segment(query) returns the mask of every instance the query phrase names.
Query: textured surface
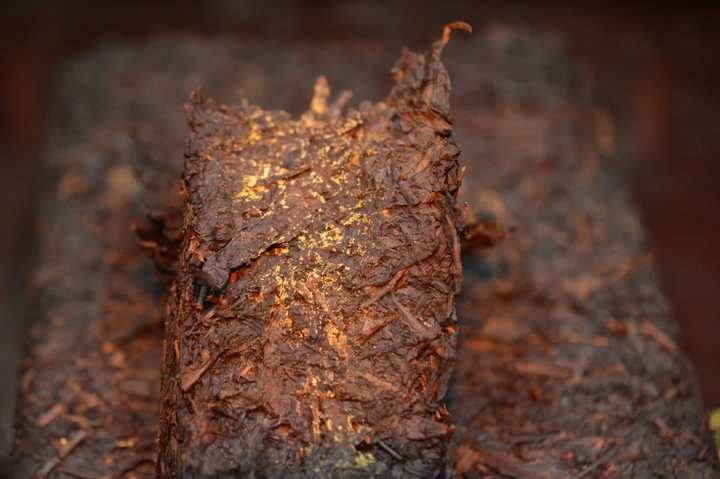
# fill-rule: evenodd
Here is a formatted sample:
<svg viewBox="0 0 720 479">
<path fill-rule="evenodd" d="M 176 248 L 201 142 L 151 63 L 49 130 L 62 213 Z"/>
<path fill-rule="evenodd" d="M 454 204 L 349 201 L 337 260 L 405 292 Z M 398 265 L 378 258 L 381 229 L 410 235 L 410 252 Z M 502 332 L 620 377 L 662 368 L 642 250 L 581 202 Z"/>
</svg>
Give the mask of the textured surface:
<svg viewBox="0 0 720 479">
<path fill-rule="evenodd" d="M 186 477 L 268 475 L 301 477 L 434 476 L 445 472 L 445 453 L 451 433 L 443 400 L 454 361 L 457 332 L 454 297 L 462 282 L 459 219 L 455 203 L 461 176 L 449 109 L 450 82 L 439 56 L 446 40 L 437 42 L 428 56 L 405 51 L 393 70 L 395 85 L 385 103 L 364 103 L 344 114 L 345 93 L 328 105 L 329 88 L 323 76 L 317 81 L 310 109 L 296 121 L 285 112 L 268 112 L 246 103 L 236 107 L 218 107 L 196 94 L 188 107 L 191 132 L 184 175 L 187 204 L 180 273 L 168 310 L 160 466 L 161 475 Z"/>
<path fill-rule="evenodd" d="M 718 475 L 716 454 L 704 430 L 702 411 L 691 365 L 675 343 L 676 327 L 658 284 L 653 256 L 622 180 L 607 165 L 618 155 L 618 123 L 596 98 L 587 75 L 563 55 L 556 38 L 531 36 L 498 27 L 489 33 L 483 51 L 485 78 L 465 83 L 469 67 L 447 62 L 454 77 L 453 103 L 456 107 L 457 138 L 468 166 L 461 195 L 484 216 L 495 217 L 514 230 L 508 239 L 494 249 L 469 252 L 464 257 L 465 282 L 458 304 L 461 332 L 459 365 L 450 403 L 451 418 L 459 424 L 456 471 L 460 477 L 577 478 L 691 477 L 708 479 Z M 459 46 L 456 59 L 468 53 Z"/>
<path fill-rule="evenodd" d="M 659 291 L 646 245 L 618 177 L 608 172 L 608 162 L 617 152 L 612 146 L 613 119 L 593 98 L 588 81 L 568 59 L 557 39 L 493 28 L 468 38 L 457 36 L 443 55 L 454 80 L 452 101 L 457 138 L 467 170 L 460 197 L 472 201 L 479 217 L 499 217 L 516 229 L 514 236 L 490 255 L 465 256 L 465 280 L 457 311 L 462 328 L 458 374 L 451 388 L 450 413 L 457 425 L 456 469 L 469 477 L 627 477 L 660 476 L 715 477 L 715 456 L 702 427 L 697 392 L 684 356 L 674 349 L 675 327 Z M 149 361 L 131 360 L 135 387 L 155 396 L 139 407 L 118 399 L 111 408 L 89 412 L 103 421 L 76 423 L 79 410 L 62 390 L 45 387 L 74 379 L 86 393 L 114 397 L 121 387 L 99 379 L 115 370 L 92 331 L 120 333 L 133 321 L 159 325 L 159 311 L 126 313 L 147 297 L 160 304 L 159 287 L 128 229 L 137 201 L 99 202 L 117 194 L 104 193 L 112 167 L 141 162 L 159 196 L 165 201 L 177 197 L 162 190 L 179 178 L 186 130 L 182 107 L 192 89 L 201 84 L 208 95 L 234 103 L 239 89 L 255 102 L 300 113 L 306 107 L 316 75 L 324 72 L 336 88 L 351 88 L 359 98 L 382 98 L 389 86 L 386 69 L 407 39 L 385 31 L 383 38 L 343 39 L 328 43 L 264 41 L 260 50 L 254 39 L 166 38 L 139 45 L 105 46 L 72 63 L 63 72 L 46 160 L 54 173 L 55 190 L 86 184 L 92 187 L 83 194 L 51 194 L 44 203 L 40 234 L 42 270 L 62 268 L 38 289 L 45 312 L 64 308 L 63 322 L 54 325 L 48 314 L 34 336 L 35 345 L 26 356 L 17 425 L 16 467 L 10 477 L 31 477 L 82 429 L 85 438 L 59 462 L 50 477 L 140 477 L 153 476 L 153 447 L 159 415 L 159 333 L 142 335 L 155 345 Z M 101 305 L 108 298 L 101 279 L 113 277 L 113 291 L 132 291 L 100 315 Z M 59 402 L 70 403 L 73 413 L 58 415 L 44 428 L 35 423 Z M 96 305 L 84 312 L 71 312 L 79 302 Z M 435 25 L 422 35 L 425 43 L 437 33 Z M 123 261 L 110 261 L 117 251 L 124 252 Z M 131 264 L 144 266 L 126 274 Z"/>
</svg>

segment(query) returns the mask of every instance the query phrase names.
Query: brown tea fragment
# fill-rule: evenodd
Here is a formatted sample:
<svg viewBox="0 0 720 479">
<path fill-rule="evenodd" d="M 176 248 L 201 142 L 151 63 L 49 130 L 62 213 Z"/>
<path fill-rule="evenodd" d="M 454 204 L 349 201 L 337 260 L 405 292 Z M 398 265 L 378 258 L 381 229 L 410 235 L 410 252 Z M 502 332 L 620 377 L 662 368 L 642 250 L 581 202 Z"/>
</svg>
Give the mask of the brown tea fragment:
<svg viewBox="0 0 720 479">
<path fill-rule="evenodd" d="M 271 477 L 408 477 L 438 477 L 446 472 L 445 454 L 452 431 L 443 402 L 454 360 L 458 328 L 453 300 L 462 280 L 460 257 L 460 215 L 455 202 L 462 177 L 449 109 L 450 81 L 440 57 L 452 29 L 470 27 L 460 23 L 449 25 L 428 56 L 405 51 L 393 70 L 395 84 L 386 101 L 341 111 L 350 94 L 344 92 L 332 103 L 327 80 L 318 78 L 309 110 L 296 120 L 284 112 L 267 111 L 245 102 L 234 108 L 216 104 L 195 92 L 187 106 L 191 131 L 184 174 L 185 226 L 177 283 L 167 305 L 167 344 L 165 360 L 159 470 L 163 477 L 247 477 L 254 472 Z"/>
</svg>

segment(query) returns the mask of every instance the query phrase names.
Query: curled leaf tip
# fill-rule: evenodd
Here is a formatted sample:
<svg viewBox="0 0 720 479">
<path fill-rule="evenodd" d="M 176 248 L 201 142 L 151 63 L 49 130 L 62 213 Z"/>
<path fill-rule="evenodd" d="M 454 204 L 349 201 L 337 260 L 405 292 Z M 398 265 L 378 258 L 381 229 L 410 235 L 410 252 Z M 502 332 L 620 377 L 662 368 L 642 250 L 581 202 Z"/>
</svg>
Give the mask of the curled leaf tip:
<svg viewBox="0 0 720 479">
<path fill-rule="evenodd" d="M 456 21 L 445 25 L 443 31 L 441 42 L 443 46 L 448 43 L 453 30 L 461 30 L 470 33 L 473 31 L 472 26 L 466 22 L 462 21 Z"/>
</svg>

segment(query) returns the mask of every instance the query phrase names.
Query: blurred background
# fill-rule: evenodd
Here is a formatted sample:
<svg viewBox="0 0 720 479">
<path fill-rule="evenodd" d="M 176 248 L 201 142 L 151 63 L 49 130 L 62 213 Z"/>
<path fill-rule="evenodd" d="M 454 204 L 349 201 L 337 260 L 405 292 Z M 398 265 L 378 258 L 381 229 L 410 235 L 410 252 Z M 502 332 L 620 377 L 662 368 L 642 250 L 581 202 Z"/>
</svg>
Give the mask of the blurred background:
<svg viewBox="0 0 720 479">
<path fill-rule="evenodd" d="M 0 23 L 1 74 L 0 79 L 0 248 L 2 264 L 0 283 L 2 294 L 0 381 L 8 386 L 16 381 L 15 368 L 25 327 L 26 276 L 32 263 L 32 225 L 47 110 L 57 72 L 65 60 L 107 40 L 137 39 L 157 33 L 171 31 L 228 32 L 241 30 L 273 35 L 333 38 L 344 35 L 382 36 L 384 30 L 400 27 L 412 33 L 414 23 L 438 25 L 460 18 L 478 26 L 488 22 L 500 22 L 514 27 L 553 32 L 561 36 L 571 56 L 590 71 L 601 99 L 617 117 L 618 137 L 624 161 L 616 167 L 626 170 L 632 194 L 644 220 L 661 273 L 663 286 L 682 329 L 682 342 L 696 367 L 707 408 L 720 407 L 720 175 L 720 65 L 717 61 L 717 49 L 720 45 L 720 7 L 718 2 L 697 3 L 603 2 L 457 2 L 394 2 L 389 15 L 381 2 L 244 2 L 234 1 L 178 2 L 50 0 L 4 1 Z M 13 401 L 13 388 L 3 388 L 3 402 Z M 0 414 L 11 414 L 6 406 Z"/>
</svg>

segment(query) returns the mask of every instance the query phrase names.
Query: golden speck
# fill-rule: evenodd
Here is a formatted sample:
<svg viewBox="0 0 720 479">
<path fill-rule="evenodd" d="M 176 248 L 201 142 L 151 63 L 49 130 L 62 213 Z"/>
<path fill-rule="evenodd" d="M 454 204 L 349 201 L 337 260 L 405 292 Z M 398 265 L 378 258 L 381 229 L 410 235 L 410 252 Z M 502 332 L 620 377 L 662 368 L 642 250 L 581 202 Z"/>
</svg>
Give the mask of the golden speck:
<svg viewBox="0 0 720 479">
<path fill-rule="evenodd" d="M 116 447 L 121 448 L 131 448 L 135 446 L 137 442 L 136 438 L 132 437 L 130 438 L 117 440 L 116 443 Z"/>
</svg>

